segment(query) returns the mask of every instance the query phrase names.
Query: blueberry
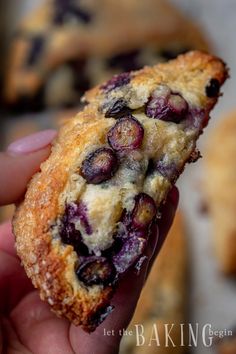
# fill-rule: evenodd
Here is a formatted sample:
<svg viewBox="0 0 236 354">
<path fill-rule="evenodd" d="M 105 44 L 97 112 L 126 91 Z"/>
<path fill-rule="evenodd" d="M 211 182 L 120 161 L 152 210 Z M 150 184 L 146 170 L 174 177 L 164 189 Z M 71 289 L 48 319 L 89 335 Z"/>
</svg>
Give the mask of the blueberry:
<svg viewBox="0 0 236 354">
<path fill-rule="evenodd" d="M 90 224 L 89 223 L 87 215 L 87 209 L 86 205 L 82 202 L 81 201 L 78 203 L 71 203 L 67 205 L 66 211 L 69 222 L 72 223 L 78 221 L 79 219 L 82 226 L 83 226 L 87 234 L 90 235 L 92 234 L 92 229 Z"/>
<path fill-rule="evenodd" d="M 107 135 L 108 141 L 110 145 L 114 150 L 119 151 L 124 151 L 137 149 L 141 146 L 144 134 L 144 130 L 140 122 L 131 116 L 127 116 L 129 117 L 124 117 L 119 120 L 110 130 Z"/>
<path fill-rule="evenodd" d="M 65 213 L 62 219 L 61 223 L 60 236 L 63 243 L 73 246 L 76 252 L 81 255 L 87 255 L 89 254 L 88 250 L 86 246 L 83 242 L 82 236 L 79 230 L 76 230 L 75 226 L 75 222 L 79 220 L 85 229 L 88 235 L 92 233 L 91 227 L 89 224 L 86 213 L 86 209 L 84 205 L 80 202 L 79 204 L 71 203 L 66 206 Z"/>
<path fill-rule="evenodd" d="M 119 253 L 112 257 L 112 260 L 117 272 L 119 273 L 123 273 L 129 269 L 138 259 L 143 252 L 146 246 L 146 240 L 142 238 L 134 237 L 128 237 L 126 241 L 124 243 Z"/>
<path fill-rule="evenodd" d="M 114 280 L 116 273 L 115 269 L 112 263 L 109 261 L 104 257 L 91 256 L 84 259 L 84 261 L 78 266 L 76 270 L 76 274 L 79 280 L 83 282 L 86 286 L 99 285 L 103 285 L 105 286 L 109 284 Z"/>
<path fill-rule="evenodd" d="M 31 41 L 31 45 L 26 62 L 27 67 L 28 66 L 32 66 L 36 64 L 44 48 L 45 43 L 45 39 L 43 36 L 39 35 L 34 37 L 33 37 Z"/>
<path fill-rule="evenodd" d="M 55 10 L 54 23 L 57 25 L 61 25 L 72 19 L 76 19 L 79 20 L 84 23 L 89 23 L 91 20 L 91 15 L 87 12 L 79 7 L 75 2 L 74 0 L 55 0 Z"/>
<path fill-rule="evenodd" d="M 135 206 L 131 216 L 132 222 L 132 226 L 133 228 L 142 229 L 146 228 L 149 226 L 156 215 L 157 211 L 156 205 L 154 200 L 148 195 L 144 193 L 141 193 L 136 196 L 135 201 Z"/>
<path fill-rule="evenodd" d="M 118 160 L 116 155 L 114 151 L 109 148 L 103 147 L 94 151 L 88 155 L 82 164 L 81 171 L 81 175 L 85 178 L 88 183 L 94 184 L 98 184 L 107 180 L 111 178 L 115 173 L 118 167 Z"/>
<path fill-rule="evenodd" d="M 105 83 L 106 84 L 101 85 L 101 89 L 102 89 L 107 93 L 113 90 L 114 89 L 119 88 L 123 86 L 128 85 L 131 79 L 131 76 L 129 72 L 125 72 L 127 73 L 121 73 L 123 74 L 116 75 Z"/>
<path fill-rule="evenodd" d="M 171 94 L 168 100 L 168 105 L 171 112 L 172 120 L 173 120 L 177 123 L 181 121 L 185 116 L 187 112 L 188 108 L 188 105 L 184 98 L 179 94 Z"/>
<path fill-rule="evenodd" d="M 218 80 L 214 78 L 213 77 L 207 85 L 205 89 L 207 97 L 212 98 L 217 97 L 219 93 L 220 88 L 220 84 Z"/>
<path fill-rule="evenodd" d="M 178 177 L 179 173 L 177 166 L 174 161 L 170 162 L 165 159 L 165 157 L 163 157 L 157 161 L 156 162 L 154 167 L 156 171 L 158 171 L 163 177 L 167 178 L 170 182 L 174 182 L 177 177 Z"/>
<path fill-rule="evenodd" d="M 183 54 L 191 50 L 191 48 L 187 47 L 181 47 L 177 48 L 169 48 L 164 49 L 157 53 L 160 55 L 166 60 L 168 60 L 175 59 L 178 55 Z"/>
<path fill-rule="evenodd" d="M 188 105 L 184 98 L 180 94 L 168 92 L 168 89 L 163 90 L 159 90 L 154 91 L 147 103 L 145 111 L 148 117 L 153 118 L 159 119 L 165 121 L 169 121 L 173 122 L 178 123 L 186 117 L 188 110 Z"/>
<path fill-rule="evenodd" d="M 92 86 L 89 78 L 86 72 L 86 66 L 87 62 L 86 59 L 78 59 L 76 60 L 72 60 L 68 62 L 67 61 L 67 66 L 72 70 L 73 76 L 73 87 L 77 93 L 78 92 L 81 95 Z"/>
<path fill-rule="evenodd" d="M 62 228 L 61 229 L 60 236 L 63 243 L 66 244 L 71 245 L 77 250 L 82 240 L 81 234 L 80 231 L 76 230 L 74 224 L 69 222 L 67 218 L 65 217 L 62 222 L 63 224 Z"/>
<path fill-rule="evenodd" d="M 141 66 L 138 61 L 138 57 L 140 53 L 140 51 L 139 49 L 135 49 L 130 51 L 117 54 L 107 60 L 108 67 L 113 68 L 120 69 L 124 71 L 126 71 L 137 70 L 141 68 Z"/>
<path fill-rule="evenodd" d="M 106 110 L 105 115 L 106 118 L 112 117 L 116 119 L 123 117 L 124 115 L 128 115 L 131 111 L 131 109 L 127 107 L 127 102 L 123 99 L 119 99 L 114 101 L 110 104 L 110 107 Z"/>
<path fill-rule="evenodd" d="M 73 11 L 71 13 L 75 15 L 75 17 L 82 21 L 83 23 L 87 24 L 91 22 L 91 18 L 92 18 L 91 14 L 90 14 L 84 10 L 80 8 L 76 8 L 76 6 Z"/>
</svg>

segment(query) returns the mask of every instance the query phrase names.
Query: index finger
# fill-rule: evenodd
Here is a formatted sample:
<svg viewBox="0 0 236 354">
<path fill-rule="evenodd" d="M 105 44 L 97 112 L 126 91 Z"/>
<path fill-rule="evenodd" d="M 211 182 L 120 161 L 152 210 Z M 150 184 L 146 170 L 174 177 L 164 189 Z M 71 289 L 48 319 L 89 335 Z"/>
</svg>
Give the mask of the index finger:
<svg viewBox="0 0 236 354">
<path fill-rule="evenodd" d="M 20 155 L 13 156 L 7 153 L 0 153 L 0 164 L 1 168 L 0 179 L 0 205 L 5 205 L 17 202 L 21 198 L 24 193 L 26 189 L 27 184 L 34 173 L 38 171 L 41 163 L 43 161 L 46 159 L 50 152 L 50 146 L 35 152 L 24 155 Z"/>
</svg>

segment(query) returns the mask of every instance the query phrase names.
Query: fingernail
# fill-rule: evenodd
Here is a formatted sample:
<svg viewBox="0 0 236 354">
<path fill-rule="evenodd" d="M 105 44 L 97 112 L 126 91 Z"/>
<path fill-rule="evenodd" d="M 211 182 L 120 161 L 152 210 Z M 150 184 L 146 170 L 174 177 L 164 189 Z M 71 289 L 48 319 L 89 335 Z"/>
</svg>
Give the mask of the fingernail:
<svg viewBox="0 0 236 354">
<path fill-rule="evenodd" d="M 173 186 L 168 195 L 168 198 L 174 206 L 178 206 L 177 205 L 179 201 L 179 192 L 176 186 Z"/>
<path fill-rule="evenodd" d="M 11 154 L 18 155 L 22 155 L 40 150 L 44 148 L 50 144 L 55 137 L 57 133 L 55 130 L 49 129 L 47 130 L 41 131 L 30 135 L 16 141 L 12 143 L 8 146 L 7 151 Z"/>
</svg>

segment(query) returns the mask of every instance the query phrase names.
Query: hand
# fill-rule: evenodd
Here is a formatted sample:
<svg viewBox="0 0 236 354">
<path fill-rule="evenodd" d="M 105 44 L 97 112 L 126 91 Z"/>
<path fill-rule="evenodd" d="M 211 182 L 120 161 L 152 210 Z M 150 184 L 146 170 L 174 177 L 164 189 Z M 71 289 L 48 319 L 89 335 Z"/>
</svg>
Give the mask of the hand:
<svg viewBox="0 0 236 354">
<path fill-rule="evenodd" d="M 159 224 L 159 229 L 155 238 L 150 239 L 146 253 L 148 257 L 144 263 L 138 276 L 132 270 L 123 278 L 112 300 L 115 309 L 107 319 L 91 334 L 85 333 L 82 329 L 71 324 L 67 320 L 58 318 L 51 312 L 47 303 L 41 301 L 38 294 L 27 277 L 15 252 L 14 245 L 14 238 L 9 221 L 0 226 L 0 316 L 0 353 L 49 354 L 70 354 L 74 353 L 85 354 L 99 354 L 118 353 L 121 338 L 118 331 L 128 326 L 134 312 L 141 291 L 152 263 L 160 249 L 173 220 L 178 201 L 178 190 L 174 186 L 167 198 Z M 17 203 L 24 194 L 27 183 L 31 177 L 39 168 L 41 162 L 46 159 L 50 152 L 50 142 L 55 136 L 57 132 L 49 130 L 25 138 L 10 145 L 6 153 L 0 153 L 1 172 L 0 177 L 0 205 L 11 203 Z M 115 336 L 104 336 L 104 330 L 114 330 Z"/>
</svg>

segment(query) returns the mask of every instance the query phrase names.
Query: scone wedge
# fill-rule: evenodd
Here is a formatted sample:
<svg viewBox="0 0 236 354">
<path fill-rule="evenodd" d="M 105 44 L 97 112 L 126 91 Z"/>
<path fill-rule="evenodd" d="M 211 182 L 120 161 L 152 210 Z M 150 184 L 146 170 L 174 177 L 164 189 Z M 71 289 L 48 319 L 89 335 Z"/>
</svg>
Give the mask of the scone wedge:
<svg viewBox="0 0 236 354">
<path fill-rule="evenodd" d="M 34 176 L 29 184 L 24 200 L 16 211 L 13 224 L 18 254 L 27 273 L 36 288 L 40 290 L 41 299 L 47 300 L 56 314 L 67 318 L 76 325 L 81 325 L 85 331 L 93 331 L 111 310 L 110 301 L 121 276 L 138 262 L 145 252 L 148 238 L 155 228 L 158 210 L 171 187 L 183 169 L 186 162 L 196 159 L 196 141 L 208 121 L 210 111 L 216 102 L 219 95 L 219 90 L 227 76 L 227 69 L 221 60 L 201 52 L 190 52 L 167 63 L 145 68 L 139 71 L 120 74 L 107 82 L 86 93 L 84 98 L 85 106 L 84 110 L 68 121 L 61 129 L 53 145 L 51 155 L 41 166 L 41 171 Z"/>
<path fill-rule="evenodd" d="M 228 275 L 236 276 L 236 225 L 235 221 L 236 205 L 236 165 L 235 161 L 236 147 L 236 112 L 234 111 L 221 118 L 217 125 L 213 128 L 207 142 L 207 146 L 205 152 L 205 168 L 204 189 L 208 211 L 211 218 L 214 249 L 217 257 L 219 270 Z M 220 143 L 223 136 L 225 137 L 223 149 Z"/>
</svg>

